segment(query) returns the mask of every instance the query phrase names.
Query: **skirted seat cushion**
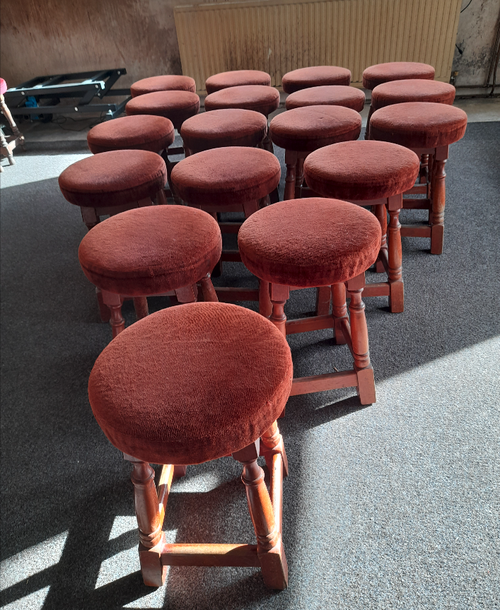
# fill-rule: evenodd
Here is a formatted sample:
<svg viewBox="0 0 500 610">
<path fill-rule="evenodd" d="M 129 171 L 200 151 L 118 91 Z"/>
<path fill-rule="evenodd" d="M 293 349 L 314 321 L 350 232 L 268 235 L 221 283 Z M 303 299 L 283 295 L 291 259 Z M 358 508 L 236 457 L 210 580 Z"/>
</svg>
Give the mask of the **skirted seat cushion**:
<svg viewBox="0 0 500 610">
<path fill-rule="evenodd" d="M 186 91 L 196 93 L 196 84 L 193 78 L 188 76 L 176 75 L 162 75 L 145 78 L 133 83 L 130 89 L 132 98 L 142 95 L 154 92 L 171 90 Z"/>
<path fill-rule="evenodd" d="M 225 146 L 257 146 L 263 139 L 267 132 L 267 119 L 261 113 L 249 110 L 228 108 L 199 114 L 185 121 L 181 129 L 181 135 L 184 143 L 193 153 Z"/>
<path fill-rule="evenodd" d="M 87 135 L 87 141 L 90 151 L 95 154 L 111 150 L 134 149 L 145 150 L 157 153 L 167 148 L 173 143 L 175 136 L 173 123 L 168 119 L 161 116 L 143 115 L 125 116 L 101 123 L 92 128 Z"/>
<path fill-rule="evenodd" d="M 347 140 L 356 140 L 360 134 L 362 121 L 359 113 L 351 109 L 340 106 L 308 106 L 293 109 L 279 114 L 273 118 L 270 124 L 270 134 L 273 142 L 286 150 L 305 151 L 312 151 L 327 145 Z"/>
<path fill-rule="evenodd" d="M 282 78 L 283 91 L 290 94 L 300 90 L 312 87 L 326 85 L 350 85 L 351 77 L 351 72 L 347 68 L 332 66 L 316 66 L 297 69 L 287 73 Z"/>
<path fill-rule="evenodd" d="M 183 121 L 198 113 L 200 106 L 200 100 L 198 94 L 187 91 L 175 91 L 162 91 L 145 94 L 132 99 L 126 105 L 125 110 L 127 115 L 143 115 L 141 114 L 162 116 L 169 119 L 173 124 L 176 129 L 180 129 Z"/>
<path fill-rule="evenodd" d="M 280 202 L 257 211 L 244 222 L 239 231 L 238 244 L 242 261 L 249 270 L 260 279 L 276 284 L 299 287 L 319 287 L 344 282 L 362 273 L 376 261 L 381 246 L 381 230 L 379 222 L 371 212 L 354 204 L 338 200 L 314 197 Z"/>
<path fill-rule="evenodd" d="M 330 105 L 347 107 L 360 112 L 363 110 L 365 102 L 365 94 L 359 89 L 353 87 L 342 85 L 323 85 L 300 90 L 289 95 L 286 100 L 285 105 L 287 110 L 305 106 L 320 105 Z"/>
<path fill-rule="evenodd" d="M 59 186 L 63 195 L 69 202 L 79 206 L 90 207 L 108 207 L 122 205 L 153 197 L 165 186 L 167 178 L 167 172 L 164 160 L 157 154 L 149 151 L 135 150 L 120 150 L 105 152 L 77 161 L 62 172 L 59 178 Z"/>
<path fill-rule="evenodd" d="M 259 112 L 267 116 L 279 107 L 280 97 L 278 90 L 272 87 L 263 85 L 245 85 L 231 87 L 217 91 L 209 95 L 205 99 L 205 111 L 228 108 L 240 108 Z"/>
<path fill-rule="evenodd" d="M 270 75 L 263 71 L 257 70 L 236 70 L 219 73 L 211 76 L 205 82 L 207 95 L 219 90 L 231 87 L 245 85 L 258 85 L 271 86 L 271 79 Z"/>
<path fill-rule="evenodd" d="M 281 171 L 278 159 L 272 154 L 262 149 L 245 147 L 225 147 L 201 152 L 181 160 L 172 171 L 171 179 L 183 200 L 194 205 L 205 205 L 218 206 L 238 204 L 260 199 L 272 192 L 279 184 Z"/>
<path fill-rule="evenodd" d="M 309 155 L 304 164 L 304 176 L 309 187 L 317 193 L 326 197 L 335 197 L 354 201 L 373 200 L 403 193 L 413 187 L 420 169 L 420 159 L 416 154 L 407 148 L 394 144 L 369 140 L 363 141 L 344 142 L 323 148 Z"/>
<path fill-rule="evenodd" d="M 231 454 L 256 441 L 282 413 L 290 392 L 293 374 L 290 350 L 284 337 L 270 321 L 253 311 L 227 303 L 192 303 L 159 311 L 139 321 L 117 336 L 98 357 L 89 379 L 89 399 L 95 418 L 111 443 L 124 453 L 150 463 L 197 464 Z"/>
<path fill-rule="evenodd" d="M 455 87 L 450 84 L 432 80 L 414 79 L 401 80 L 384 83 L 376 87 L 372 92 L 371 101 L 371 105 L 374 110 L 393 104 L 407 102 L 431 102 L 452 105 L 455 98 Z"/>
<path fill-rule="evenodd" d="M 381 84 L 386 82 L 407 79 L 424 79 L 433 80 L 435 75 L 435 70 L 433 66 L 424 63 L 416 62 L 389 62 L 374 65 L 365 69 L 363 73 L 363 87 L 370 90 Z"/>
<path fill-rule="evenodd" d="M 385 107 L 378 110 L 372 115 L 370 126 L 370 139 L 381 140 L 397 143 L 410 148 L 433 148 L 451 144 L 461 139 L 465 134 L 467 123 L 467 116 L 464 111 L 456 107 L 438 103 L 428 102 L 406 102 Z"/>
<path fill-rule="evenodd" d="M 122 295 L 143 296 L 158 294 L 194 284 L 210 273 L 220 258 L 222 246 L 221 232 L 217 223 L 207 212 L 184 206 L 169 205 L 165 206 L 155 206 L 133 209 L 111 217 L 95 226 L 83 239 L 79 248 L 79 260 L 86 277 L 95 285 L 104 290 Z"/>
</svg>

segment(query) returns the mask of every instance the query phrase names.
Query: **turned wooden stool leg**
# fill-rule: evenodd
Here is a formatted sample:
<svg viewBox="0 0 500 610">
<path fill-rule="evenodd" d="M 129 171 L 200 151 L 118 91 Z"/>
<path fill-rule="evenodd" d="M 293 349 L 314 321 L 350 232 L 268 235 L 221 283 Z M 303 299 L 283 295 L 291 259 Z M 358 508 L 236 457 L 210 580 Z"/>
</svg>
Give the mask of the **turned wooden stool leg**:
<svg viewBox="0 0 500 610">
<path fill-rule="evenodd" d="M 433 172 L 431 188 L 432 195 L 431 200 L 430 222 L 431 228 L 431 254 L 442 254 L 444 238 L 444 222 L 445 200 L 445 168 L 446 158 L 437 159 L 437 153 L 433 165 Z"/>
<path fill-rule="evenodd" d="M 381 226 L 382 231 L 381 246 L 380 250 L 385 253 L 386 259 L 388 254 L 387 237 L 387 210 L 385 205 L 375 205 L 377 206 L 372 206 L 372 210 L 375 215 L 379 221 Z M 386 271 L 383 261 L 379 257 L 375 264 L 375 273 L 382 273 Z"/>
<path fill-rule="evenodd" d="M 429 166 L 429 154 L 421 154 L 421 163 L 419 176 L 419 180 L 420 184 L 426 184 L 430 181 Z"/>
<path fill-rule="evenodd" d="M 110 321 L 111 313 L 109 307 L 105 304 L 103 299 L 101 290 L 97 286 L 95 289 L 98 305 L 100 317 L 101 321 L 106 323 Z"/>
<path fill-rule="evenodd" d="M 204 302 L 218 302 L 218 298 L 216 292 L 212 283 L 210 273 L 206 273 L 208 274 L 201 280 L 201 288 Z"/>
<path fill-rule="evenodd" d="M 296 154 L 292 151 L 285 151 L 285 162 L 287 170 L 286 175 L 285 181 L 284 200 L 289 200 L 295 198 L 296 181 L 297 172 L 296 174 L 297 162 L 298 162 Z"/>
<path fill-rule="evenodd" d="M 390 221 L 388 229 L 388 280 L 390 287 L 389 304 L 391 312 L 396 313 L 404 312 L 404 285 L 402 277 L 402 255 L 401 232 L 401 226 L 399 221 L 400 209 L 395 210 L 389 210 Z"/>
<path fill-rule="evenodd" d="M 149 312 L 147 298 L 148 297 L 143 296 L 139 297 L 134 297 L 133 300 L 136 317 L 137 320 L 141 319 L 149 315 Z"/>
<path fill-rule="evenodd" d="M 176 298 L 179 303 L 191 303 L 197 301 L 197 285 L 193 286 L 187 286 L 179 288 L 174 290 Z"/>
<path fill-rule="evenodd" d="M 289 287 L 276 284 L 270 284 L 270 297 L 272 304 L 272 313 L 270 319 L 277 328 L 281 331 L 284 336 L 286 336 L 286 316 L 284 312 L 284 306 L 289 296 Z"/>
<path fill-rule="evenodd" d="M 278 428 L 277 422 L 274 422 L 272 426 L 267 430 L 261 438 L 261 453 L 265 458 L 270 475 L 270 495 L 277 529 L 280 533 L 282 530 L 282 507 L 283 503 L 282 488 L 283 477 L 288 475 L 288 465 L 286 453 L 284 447 L 283 440 Z"/>
<path fill-rule="evenodd" d="M 334 333 L 336 344 L 339 345 L 346 343 L 346 338 L 344 333 L 344 329 L 347 329 L 349 325 L 346 302 L 346 289 L 344 283 L 339 283 L 331 286 L 332 302 L 332 315 L 334 323 Z"/>
<path fill-rule="evenodd" d="M 270 298 L 270 283 L 259 279 L 259 313 L 268 319 L 271 315 L 272 311 L 272 304 Z"/>
<path fill-rule="evenodd" d="M 233 454 L 234 458 L 244 465 L 242 479 L 246 489 L 248 505 L 257 539 L 257 554 L 259 558 L 264 582 L 270 588 L 282 590 L 286 588 L 288 583 L 288 569 L 280 532 L 276 525 L 272 503 L 264 479 L 264 472 L 257 462 L 259 454 L 259 440 L 244 449 Z"/>
<path fill-rule="evenodd" d="M 111 313 L 109 322 L 112 328 L 112 337 L 114 338 L 125 329 L 125 322 L 121 312 L 122 300 L 120 295 L 106 291 L 102 291 L 103 302 L 107 305 Z"/>
<path fill-rule="evenodd" d="M 271 473 L 272 469 L 272 461 L 273 455 L 279 453 L 283 461 L 283 466 L 284 476 L 288 476 L 288 463 L 282 436 L 279 430 L 276 420 L 272 425 L 261 437 L 261 454 L 265 457 L 268 468 Z"/>
<path fill-rule="evenodd" d="M 370 123 L 371 118 L 374 111 L 372 105 L 370 105 L 367 119 L 365 135 L 365 139 L 368 140 L 370 139 L 369 129 Z"/>
<path fill-rule="evenodd" d="M 301 198 L 302 194 L 302 188 L 304 180 L 304 158 L 297 158 L 296 167 L 296 172 L 295 195 L 295 199 Z"/>
<path fill-rule="evenodd" d="M 330 311 L 331 291 L 330 286 L 323 286 L 317 288 L 316 297 L 316 316 L 325 315 L 329 315 Z"/>
</svg>

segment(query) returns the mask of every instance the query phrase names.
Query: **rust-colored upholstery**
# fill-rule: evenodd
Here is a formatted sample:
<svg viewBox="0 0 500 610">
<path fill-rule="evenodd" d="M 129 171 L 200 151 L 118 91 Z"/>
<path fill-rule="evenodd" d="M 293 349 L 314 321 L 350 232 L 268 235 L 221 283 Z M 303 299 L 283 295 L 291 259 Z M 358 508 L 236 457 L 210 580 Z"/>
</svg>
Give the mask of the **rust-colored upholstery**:
<svg viewBox="0 0 500 610">
<path fill-rule="evenodd" d="M 244 222 L 238 234 L 238 242 L 241 258 L 247 268 L 259 278 L 274 284 L 299 287 L 315 287 L 344 282 L 362 273 L 376 261 L 381 246 L 381 229 L 378 220 L 368 211 L 354 204 L 338 200 L 314 197 L 284 201 L 257 211 Z"/>
<path fill-rule="evenodd" d="M 451 144 L 459 140 L 464 136 L 467 124 L 467 115 L 463 110 L 445 104 L 429 102 L 406 102 L 384 107 L 374 112 L 371 118 L 370 129 L 370 138 L 374 140 L 384 140 L 412 148 L 432 148 Z"/>
<path fill-rule="evenodd" d="M 176 75 L 162 75 L 142 79 L 133 83 L 130 89 L 132 97 L 135 97 L 146 94 L 159 91 L 166 91 L 171 90 L 186 91 L 196 93 L 196 85 L 194 79 L 188 76 Z"/>
<path fill-rule="evenodd" d="M 228 108 L 240 108 L 259 112 L 267 116 L 279 107 L 280 97 L 278 90 L 272 87 L 263 85 L 244 85 L 225 88 L 210 94 L 205 99 L 205 111 Z"/>
<path fill-rule="evenodd" d="M 279 184 L 281 170 L 278 159 L 272 154 L 262 149 L 245 147 L 223 147 L 198 153 L 180 161 L 172 171 L 171 179 L 182 199 L 190 204 L 219 206 L 238 204 L 263 198 L 273 191 Z"/>
<path fill-rule="evenodd" d="M 95 418 L 111 443 L 124 453 L 147 462 L 165 464 L 195 464 L 218 458 L 240 450 L 259 438 L 281 414 L 289 396 L 293 374 L 291 355 L 286 340 L 272 323 L 259 314 L 235 305 L 222 303 L 193 303 L 160 311 L 139 321 L 124 331 L 107 346 L 96 361 L 89 380 L 89 398 Z"/>
<path fill-rule="evenodd" d="M 185 206 L 168 205 L 164 206 L 153 206 L 129 210 L 105 220 L 89 231 L 79 246 L 79 260 L 86 277 L 102 290 L 132 296 L 159 294 L 185 286 L 194 284 L 210 273 L 220 257 L 222 246 L 221 234 L 217 222 L 206 212 Z"/>
<path fill-rule="evenodd" d="M 373 200 L 403 193 L 414 185 L 420 166 L 419 157 L 409 149 L 395 144 L 394 143 L 371 141 L 360 141 L 344 142 L 325 147 L 309 155 L 304 164 L 304 173 L 307 184 L 314 191 L 323 196 L 358 201 Z"/>
<path fill-rule="evenodd" d="M 185 146 L 193 153 L 226 146 L 256 146 L 261 143 L 267 132 L 267 120 L 261 113 L 249 110 L 228 108 L 199 114 L 190 118 L 183 123 L 181 130 L 181 135 Z"/>
<path fill-rule="evenodd" d="M 361 117 L 356 111 L 340 106 L 308 106 L 293 109 L 279 114 L 273 118 L 270 124 L 270 133 L 273 143 L 287 150 L 304 151 L 312 151 L 324 146 L 338 142 L 355 139 L 359 136 L 361 129 Z"/>
<path fill-rule="evenodd" d="M 393 104 L 407 102 L 431 102 L 452 105 L 455 98 L 455 87 L 450 84 L 438 81 L 419 79 L 407 79 L 384 83 L 378 86 L 372 91 L 371 104 L 374 110 Z"/>
<path fill-rule="evenodd" d="M 164 117 L 148 115 L 137 115 L 117 118 L 98 124 L 87 133 L 87 141 L 90 151 L 95 154 L 113 150 L 133 149 L 144 150 L 159 153 L 172 144 L 175 138 L 174 127 L 171 121 Z"/>
<path fill-rule="evenodd" d="M 187 91 L 175 91 L 161 91 L 145 94 L 134 98 L 127 103 L 125 109 L 127 115 L 153 115 L 162 116 L 171 120 L 175 128 L 179 130 L 183 122 L 190 117 L 198 113 L 200 106 L 200 100 L 198 94 Z"/>
<path fill-rule="evenodd" d="M 158 154 L 148 151 L 136 150 L 119 150 L 106 152 L 77 161 L 62 172 L 59 178 L 59 186 L 63 195 L 69 202 L 79 206 L 90 207 L 105 207 L 118 206 L 153 197 L 164 187 L 167 179 L 167 174 L 165 162 Z"/>
<path fill-rule="evenodd" d="M 424 79 L 433 80 L 435 75 L 435 69 L 430 65 L 418 62 L 390 62 L 373 65 L 365 69 L 363 73 L 363 87 L 370 90 L 381 84 L 386 82 L 406 79 Z"/>
<path fill-rule="evenodd" d="M 271 86 L 271 79 L 270 75 L 263 71 L 257 70 L 235 70 L 220 73 L 210 76 L 205 82 L 207 94 L 210 94 L 225 88 L 244 85 L 258 85 Z"/>
<path fill-rule="evenodd" d="M 351 71 L 345 68 L 333 66 L 316 66 L 297 69 L 287 73 L 282 78 L 282 85 L 284 92 L 291 94 L 297 91 L 311 87 L 326 85 L 350 85 L 351 77 Z"/>
<path fill-rule="evenodd" d="M 286 100 L 285 105 L 287 110 L 305 106 L 326 105 L 341 106 L 353 109 L 359 112 L 363 110 L 365 102 L 365 96 L 364 92 L 353 87 L 342 85 L 323 85 L 300 90 L 289 95 Z"/>
</svg>

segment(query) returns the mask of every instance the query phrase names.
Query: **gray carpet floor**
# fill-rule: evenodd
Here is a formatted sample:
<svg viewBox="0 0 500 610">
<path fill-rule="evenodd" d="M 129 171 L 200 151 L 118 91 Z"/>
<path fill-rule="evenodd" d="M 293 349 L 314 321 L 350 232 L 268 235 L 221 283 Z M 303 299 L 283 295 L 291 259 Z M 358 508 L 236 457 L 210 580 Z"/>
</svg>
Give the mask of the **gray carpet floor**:
<svg viewBox="0 0 500 610">
<path fill-rule="evenodd" d="M 461 610 L 500 608 L 499 519 L 500 292 L 499 261 L 500 123 L 471 123 L 463 140 L 451 147 L 448 165 L 445 246 L 442 256 L 430 256 L 428 239 L 403 239 L 406 306 L 404 314 L 389 314 L 385 298 L 366 299 L 371 356 L 377 382 L 377 403 L 362 408 L 352 388 L 291 398 L 281 426 L 290 464 L 290 475 L 284 482 L 284 540 L 289 565 L 290 587 L 280 594 L 266 589 L 256 568 L 172 568 L 165 586 L 154 590 L 143 586 L 139 570 L 129 465 L 107 441 L 93 418 L 87 398 L 87 380 L 95 359 L 110 340 L 110 327 L 98 321 L 94 292 L 78 265 L 77 248 L 85 232 L 78 209 L 66 202 L 58 190 L 57 176 L 67 166 L 86 154 L 80 143 L 46 145 L 16 154 L 17 164 L 2 173 L 2 288 L 1 537 L 1 600 L 5 608 L 103 609 L 114 608 L 226 609 Z M 229 458 L 188 469 L 187 477 L 173 485 L 164 529 L 169 542 L 254 542 L 238 465 Z M 290 336 L 296 376 L 350 367 L 347 347 L 333 345 L 330 330 Z M 296 291 L 288 304 L 290 318 L 313 310 L 314 291 Z M 253 282 L 241 265 L 226 265 L 226 282 Z M 152 309 L 168 305 L 164 299 L 154 299 Z M 128 324 L 133 322 L 133 311 L 125 306 Z M 405 212 L 408 219 L 418 218 L 419 212 Z M 368 282 L 378 277 L 369 271 Z"/>
</svg>

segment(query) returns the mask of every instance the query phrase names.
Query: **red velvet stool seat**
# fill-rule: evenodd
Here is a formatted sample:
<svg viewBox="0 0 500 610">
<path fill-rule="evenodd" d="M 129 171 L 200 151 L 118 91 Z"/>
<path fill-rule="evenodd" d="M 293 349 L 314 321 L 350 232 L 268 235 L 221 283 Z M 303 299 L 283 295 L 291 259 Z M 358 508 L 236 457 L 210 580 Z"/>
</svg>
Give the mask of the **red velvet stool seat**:
<svg viewBox="0 0 500 610">
<path fill-rule="evenodd" d="M 293 109 L 280 114 L 273 118 L 270 124 L 270 135 L 273 143 L 285 149 L 285 161 L 287 170 L 284 199 L 300 198 L 302 189 L 304 159 L 313 151 L 325 146 L 344 141 L 357 139 L 361 130 L 361 117 L 355 110 L 338 106 L 307 106 Z"/>
<path fill-rule="evenodd" d="M 186 91 L 196 93 L 196 83 L 192 77 L 180 75 L 161 75 L 145 78 L 137 81 L 131 85 L 130 91 L 133 98 L 142 95 L 159 91 L 168 91 L 172 90 L 181 91 Z"/>
<path fill-rule="evenodd" d="M 356 387 L 362 404 L 375 403 L 375 385 L 368 347 L 368 336 L 362 294 L 365 282 L 364 273 L 376 260 L 380 249 L 381 237 L 380 225 L 374 215 L 359 206 L 335 199 L 314 198 L 280 202 L 256 212 L 241 227 L 238 238 L 242 261 L 252 273 L 270 285 L 270 297 L 272 304 L 271 321 L 285 334 L 328 328 L 334 328 L 339 343 L 348 343 L 354 360 L 354 370 L 294 379 L 291 395 L 308 393 L 344 387 Z M 333 314 L 286 322 L 284 307 L 289 295 L 290 287 L 302 288 L 328 286 L 335 293 Z M 350 322 L 347 315 L 345 285 L 350 297 Z"/>
<path fill-rule="evenodd" d="M 334 66 L 315 66 L 311 67 L 307 67 L 294 70 L 287 73 L 282 77 L 282 86 L 284 92 L 290 94 L 300 90 L 312 87 L 326 85 L 350 85 L 351 77 L 351 71 L 345 68 Z"/>
<path fill-rule="evenodd" d="M 389 296 L 390 312 L 402 312 L 404 308 L 404 287 L 402 273 L 402 251 L 399 218 L 400 211 L 403 206 L 402 194 L 414 185 L 420 167 L 419 158 L 411 151 L 403 147 L 385 142 L 365 141 L 354 141 L 336 144 L 321 149 L 311 154 L 305 161 L 304 172 L 308 186 L 315 192 L 322 196 L 340 198 L 364 206 L 371 206 L 381 225 L 382 237 L 380 250 L 377 259 L 377 271 L 385 271 L 388 276 L 387 282 L 371 283 L 367 285 L 364 292 L 365 296 Z M 387 212 L 391 219 L 387 228 Z"/>
<path fill-rule="evenodd" d="M 195 93 L 188 91 L 183 91 L 171 90 L 169 91 L 158 91 L 138 96 L 129 101 L 125 107 L 126 115 L 152 115 L 161 116 L 169 119 L 178 131 L 185 120 L 199 112 L 200 104 L 199 96 Z"/>
<path fill-rule="evenodd" d="M 286 452 L 276 422 L 288 399 L 293 375 L 290 351 L 284 337 L 268 320 L 250 310 L 224 303 L 193 303 L 160 311 L 134 324 L 109 344 L 97 359 L 89 379 L 89 400 L 96 420 L 111 443 L 121 451 L 133 467 L 132 479 L 139 533 L 139 554 L 143 578 L 146 585 L 158 587 L 164 583 L 168 566 L 229 566 L 260 567 L 266 586 L 276 589 L 286 589 L 288 579 L 286 559 L 282 539 L 282 481 L 287 472 Z M 174 474 L 184 473 L 185 465 L 202 463 L 229 455 L 243 464 L 242 481 L 246 489 L 248 505 L 258 544 L 167 544 L 163 530 L 167 501 Z M 264 473 L 257 461 L 260 453 L 265 457 L 271 477 L 269 491 L 265 482 Z M 151 463 L 163 464 L 157 487 Z M 186 515 L 193 521 L 196 515 Z"/>
<path fill-rule="evenodd" d="M 210 94 L 223 89 L 236 86 L 249 85 L 256 85 L 271 86 L 271 79 L 270 75 L 263 71 L 257 70 L 235 70 L 220 73 L 210 76 L 205 83 L 207 94 Z"/>
<path fill-rule="evenodd" d="M 289 95 L 284 103 L 287 110 L 307 106 L 325 105 L 340 106 L 350 108 L 359 112 L 363 110 L 365 102 L 365 94 L 361 90 L 354 87 L 339 85 L 325 85 L 303 89 Z"/>
<path fill-rule="evenodd" d="M 427 184 L 418 185 L 408 190 L 407 194 L 426 194 L 425 199 L 403 199 L 403 208 L 425 209 L 429 211 L 428 223 L 420 225 L 403 225 L 401 232 L 402 236 L 419 237 L 431 237 L 431 254 L 441 254 L 443 249 L 444 235 L 445 187 L 445 173 L 444 168 L 449 152 L 449 145 L 459 140 L 464 136 L 467 124 L 467 114 L 460 109 L 446 104 L 430 102 L 406 102 L 381 108 L 373 114 L 370 129 L 370 139 L 396 143 L 409 148 L 419 155 L 429 155 L 429 179 Z"/>
<path fill-rule="evenodd" d="M 181 134 L 186 151 L 190 154 L 206 150 L 228 146 L 244 146 L 255 147 L 261 144 L 267 133 L 267 119 L 260 113 L 249 110 L 228 108 L 199 114 L 185 121 L 181 129 Z"/>
<path fill-rule="evenodd" d="M 124 321 L 121 312 L 122 296 L 133 296 L 138 317 L 142 318 L 148 314 L 147 296 L 166 294 L 173 291 L 178 301 L 184 303 L 196 300 L 197 292 L 196 284 L 200 281 L 205 300 L 217 300 L 209 275 L 221 256 L 222 244 L 220 230 L 215 220 L 205 212 L 183 206 L 168 205 L 130 210 L 106 220 L 98 225 L 83 238 L 79 250 L 79 261 L 86 276 L 101 292 L 103 301 L 111 310 L 111 324 L 114 337 L 124 329 Z"/>
</svg>

